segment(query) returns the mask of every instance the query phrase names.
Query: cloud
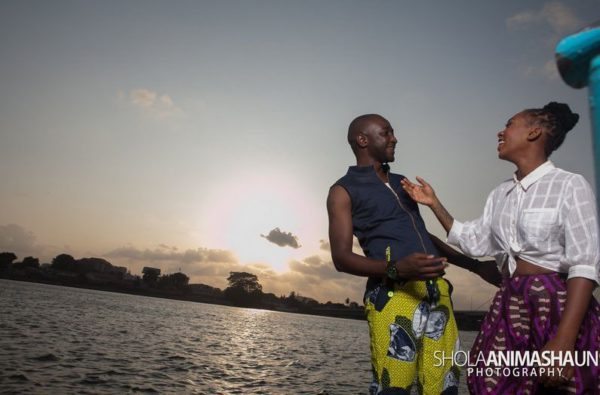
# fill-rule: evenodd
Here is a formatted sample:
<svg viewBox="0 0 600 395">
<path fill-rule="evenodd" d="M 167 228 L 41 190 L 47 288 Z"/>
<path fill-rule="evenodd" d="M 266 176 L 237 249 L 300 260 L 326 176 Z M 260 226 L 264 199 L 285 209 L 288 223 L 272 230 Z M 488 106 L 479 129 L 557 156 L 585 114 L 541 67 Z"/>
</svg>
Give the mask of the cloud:
<svg viewBox="0 0 600 395">
<path fill-rule="evenodd" d="M 325 260 L 320 257 L 315 255 L 304 259 L 301 261 L 294 260 L 289 263 L 289 267 L 291 271 L 309 277 L 313 277 L 313 280 L 322 280 L 339 278 L 340 274 L 336 270 L 331 260 Z"/>
<path fill-rule="evenodd" d="M 355 276 L 344 273 L 337 272 L 330 258 L 325 258 L 319 255 L 314 255 L 301 260 L 294 260 L 288 263 L 289 270 L 282 273 L 275 272 L 269 267 L 261 268 L 255 268 L 257 274 L 265 292 L 271 292 L 277 295 L 286 295 L 293 291 L 300 295 L 310 297 L 323 302 L 330 301 L 341 302 L 348 298 L 362 304 L 362 298 L 366 281 L 364 277 Z"/>
<path fill-rule="evenodd" d="M 356 254 L 363 256 L 364 256 L 364 254 L 360 245 L 357 238 L 353 237 L 352 251 Z M 324 239 L 320 239 L 322 240 L 319 240 L 320 245 L 320 249 L 324 251 L 331 252 L 331 246 L 329 241 Z"/>
<path fill-rule="evenodd" d="M 36 238 L 33 233 L 16 224 L 9 224 L 7 225 L 0 226 L 0 252 L 13 252 L 20 258 L 29 255 L 35 255 L 41 253 L 44 247 L 36 244 Z"/>
<path fill-rule="evenodd" d="M 121 247 L 108 252 L 105 256 L 112 258 L 122 258 L 147 261 L 151 262 L 162 261 L 170 261 L 184 263 L 194 263 L 210 261 L 211 262 L 216 262 L 233 263 L 238 261 L 232 252 L 225 250 L 201 248 L 193 249 L 189 249 L 179 253 L 177 247 L 170 247 L 164 244 L 160 244 L 159 247 L 152 250 L 148 249 L 141 250 L 131 246 Z"/>
<path fill-rule="evenodd" d="M 554 60 L 550 60 L 545 63 L 541 70 L 542 75 L 546 78 L 550 80 L 557 80 L 559 77 L 558 69 L 556 63 L 557 62 L 553 59 Z"/>
<path fill-rule="evenodd" d="M 554 48 L 558 40 L 567 33 L 575 31 L 583 25 L 583 22 L 577 17 L 573 11 L 564 4 L 557 1 L 545 3 L 540 9 L 534 10 L 525 10 L 507 18 L 506 23 L 508 30 L 513 31 L 525 30 L 536 27 L 540 29 L 539 34 L 530 34 L 534 41 L 536 47 L 527 52 L 527 60 L 519 66 L 520 72 L 527 77 L 542 78 L 551 81 L 557 80 L 559 76 L 557 70 L 554 60 L 549 60 L 539 61 L 540 58 L 545 59 L 549 48 Z M 544 55 L 540 55 L 543 49 Z"/>
<path fill-rule="evenodd" d="M 298 238 L 290 232 L 286 232 L 282 231 L 277 227 L 269 232 L 266 236 L 261 234 L 261 237 L 265 238 L 269 241 L 281 247 L 289 246 L 295 249 L 301 248 L 298 242 Z"/>
<path fill-rule="evenodd" d="M 531 65 L 533 64 L 526 65 L 524 64 L 520 66 L 520 71 L 524 76 L 529 77 L 543 78 L 552 81 L 559 79 L 559 75 L 555 60 L 549 60 L 543 64 L 541 63 Z"/>
<path fill-rule="evenodd" d="M 133 246 L 126 246 L 114 249 L 102 256 L 114 265 L 125 266 L 134 274 L 140 274 L 144 265 L 160 268 L 163 275 L 180 271 L 190 276 L 190 283 L 201 283 L 224 289 L 228 286 L 227 277 L 231 271 L 244 271 L 256 274 L 265 292 L 280 295 L 288 295 L 291 291 L 324 302 L 328 301 L 343 302 L 347 297 L 360 303 L 364 289 L 366 278 L 359 277 L 337 272 L 328 254 L 310 256 L 304 259 L 288 261 L 288 270 L 283 272 L 274 270 L 271 265 L 263 263 L 241 264 L 231 251 L 206 248 L 180 250 L 172 246 L 162 244 L 154 248 L 137 248 Z"/>
<path fill-rule="evenodd" d="M 575 15 L 573 11 L 561 2 L 548 2 L 543 5 L 541 9 L 537 10 L 527 10 L 516 14 L 508 18 L 506 21 L 507 28 L 512 31 L 526 29 L 532 26 L 545 25 L 549 26 L 554 33 L 561 34 L 572 32 L 582 26 L 582 21 Z"/>
<path fill-rule="evenodd" d="M 158 92 L 143 88 L 131 90 L 128 94 L 120 90 L 117 95 L 120 102 L 126 101 L 131 105 L 141 110 L 145 113 L 161 119 L 183 114 L 183 111 L 177 106 L 175 104 L 172 98 L 167 94 L 159 94 Z"/>
<path fill-rule="evenodd" d="M 559 2 L 552 2 L 550 3 L 546 3 L 542 9 L 541 13 L 543 18 L 552 28 L 557 33 L 562 34 L 572 32 L 581 27 L 582 21 L 566 6 Z"/>
<path fill-rule="evenodd" d="M 163 275 L 181 271 L 190 277 L 190 283 L 202 283 L 223 289 L 228 286 L 226 279 L 231 271 L 247 271 L 244 266 L 239 263 L 234 253 L 227 250 L 204 248 L 180 250 L 176 247 L 160 243 L 159 247 L 142 249 L 131 246 L 118 247 L 100 256 L 107 259 L 114 265 L 126 266 L 132 274 L 141 274 L 143 267 L 147 266 L 160 268 Z"/>
<path fill-rule="evenodd" d="M 151 107 L 156 103 L 157 93 L 146 89 L 138 89 L 130 92 L 130 96 L 131 102 L 135 105 L 140 107 L 147 108 Z"/>
<path fill-rule="evenodd" d="M 510 30 L 517 30 L 525 28 L 533 22 L 537 22 L 539 18 L 539 13 L 533 12 L 535 11 L 524 11 L 509 17 L 506 21 L 507 28 Z"/>
<path fill-rule="evenodd" d="M 326 251 L 331 251 L 331 247 L 329 241 L 322 239 L 320 240 L 319 241 L 320 245 L 320 249 Z"/>
</svg>

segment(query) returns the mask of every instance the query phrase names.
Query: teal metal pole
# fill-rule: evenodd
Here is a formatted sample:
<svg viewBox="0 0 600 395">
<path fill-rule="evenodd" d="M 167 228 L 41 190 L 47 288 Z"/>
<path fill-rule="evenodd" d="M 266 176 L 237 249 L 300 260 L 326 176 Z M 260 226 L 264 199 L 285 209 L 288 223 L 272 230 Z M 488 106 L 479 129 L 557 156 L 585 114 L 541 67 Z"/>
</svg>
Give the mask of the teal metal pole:
<svg viewBox="0 0 600 395">
<path fill-rule="evenodd" d="M 589 101 L 592 126 L 593 140 L 595 160 L 595 170 L 597 197 L 597 203 L 600 202 L 600 181 L 600 54 L 593 58 L 590 68 L 589 81 Z M 600 211 L 600 203 L 597 206 Z"/>
<path fill-rule="evenodd" d="M 556 56 L 558 68 L 562 78 L 569 85 L 575 88 L 589 87 L 588 94 L 592 129 L 595 169 L 595 175 L 597 207 L 600 211 L 600 23 L 596 23 L 585 28 L 581 31 L 565 38 L 558 43 L 556 50 Z"/>
</svg>

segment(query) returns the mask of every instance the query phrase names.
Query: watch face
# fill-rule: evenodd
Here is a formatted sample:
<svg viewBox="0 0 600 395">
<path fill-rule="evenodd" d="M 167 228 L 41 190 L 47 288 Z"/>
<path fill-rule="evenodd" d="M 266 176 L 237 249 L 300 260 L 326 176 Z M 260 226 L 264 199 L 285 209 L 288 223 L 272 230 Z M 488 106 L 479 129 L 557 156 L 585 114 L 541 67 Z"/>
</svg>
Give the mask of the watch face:
<svg viewBox="0 0 600 395">
<path fill-rule="evenodd" d="M 388 261 L 386 271 L 387 277 L 393 280 L 395 280 L 398 278 L 397 271 L 396 267 L 395 262 Z"/>
</svg>

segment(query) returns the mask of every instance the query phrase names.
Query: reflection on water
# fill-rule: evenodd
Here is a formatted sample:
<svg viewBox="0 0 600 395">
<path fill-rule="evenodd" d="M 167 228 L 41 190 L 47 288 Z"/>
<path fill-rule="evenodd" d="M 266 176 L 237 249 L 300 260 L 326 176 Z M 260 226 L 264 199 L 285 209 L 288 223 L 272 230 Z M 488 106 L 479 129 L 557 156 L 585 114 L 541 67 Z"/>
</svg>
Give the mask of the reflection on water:
<svg viewBox="0 0 600 395">
<path fill-rule="evenodd" d="M 362 321 L 237 308 L 46 285 L 0 280 L 0 385 L 2 391 L 21 393 L 112 393 L 137 392 L 219 394 L 364 394 L 371 379 L 367 324 Z M 465 332 L 466 340 L 470 344 L 474 334 Z"/>
</svg>

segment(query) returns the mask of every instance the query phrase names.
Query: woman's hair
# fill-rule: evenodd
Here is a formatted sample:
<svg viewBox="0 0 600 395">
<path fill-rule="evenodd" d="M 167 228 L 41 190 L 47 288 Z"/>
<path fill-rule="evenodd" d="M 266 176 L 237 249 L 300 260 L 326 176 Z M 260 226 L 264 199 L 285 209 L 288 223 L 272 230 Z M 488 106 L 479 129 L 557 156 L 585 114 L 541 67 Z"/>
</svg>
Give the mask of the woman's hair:
<svg viewBox="0 0 600 395">
<path fill-rule="evenodd" d="M 554 102 L 550 102 L 541 109 L 529 109 L 524 111 L 531 117 L 533 122 L 545 128 L 547 132 L 547 138 L 545 142 L 545 152 L 547 156 L 560 147 L 564 140 L 567 133 L 575 126 L 579 119 L 578 113 L 573 113 L 567 104 Z"/>
</svg>

